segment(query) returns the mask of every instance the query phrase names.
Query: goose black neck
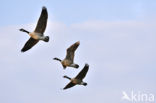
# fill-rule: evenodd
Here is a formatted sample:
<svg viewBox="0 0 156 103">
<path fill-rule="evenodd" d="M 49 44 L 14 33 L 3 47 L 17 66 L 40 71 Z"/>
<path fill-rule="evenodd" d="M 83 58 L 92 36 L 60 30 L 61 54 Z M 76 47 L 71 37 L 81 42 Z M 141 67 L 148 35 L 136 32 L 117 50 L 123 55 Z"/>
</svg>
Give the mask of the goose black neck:
<svg viewBox="0 0 156 103">
<path fill-rule="evenodd" d="M 61 62 L 62 60 L 58 58 L 53 58 L 53 59 Z"/>
<path fill-rule="evenodd" d="M 71 80 L 71 78 L 67 76 L 65 76 L 63 77 L 68 79 Z"/>
<path fill-rule="evenodd" d="M 25 32 L 29 34 L 30 32 L 22 28 L 21 30 L 20 28 L 20 31 Z"/>
</svg>

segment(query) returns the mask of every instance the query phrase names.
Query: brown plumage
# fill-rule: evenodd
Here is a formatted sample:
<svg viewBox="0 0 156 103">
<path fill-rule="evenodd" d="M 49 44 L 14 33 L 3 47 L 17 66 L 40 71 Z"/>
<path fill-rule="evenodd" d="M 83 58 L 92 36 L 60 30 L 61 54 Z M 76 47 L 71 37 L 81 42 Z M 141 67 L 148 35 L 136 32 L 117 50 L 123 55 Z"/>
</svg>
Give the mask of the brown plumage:
<svg viewBox="0 0 156 103">
<path fill-rule="evenodd" d="M 70 77 L 66 76 L 63 77 L 66 78 L 70 80 L 70 82 L 63 88 L 64 90 L 72 87 L 76 85 L 82 85 L 86 86 L 88 84 L 84 82 L 83 81 L 83 80 L 87 73 L 89 69 L 89 65 L 87 64 L 86 63 L 83 69 L 82 69 L 76 77 L 71 79 Z"/>
<path fill-rule="evenodd" d="M 72 67 L 77 68 L 80 66 L 78 64 L 74 64 L 74 60 L 75 52 L 78 47 L 80 44 L 79 40 L 78 42 L 75 43 L 68 48 L 67 47 L 67 51 L 66 56 L 64 60 L 62 60 L 58 58 L 54 58 L 54 60 L 56 60 L 60 61 L 64 69 L 68 66 L 68 67 Z"/>
</svg>

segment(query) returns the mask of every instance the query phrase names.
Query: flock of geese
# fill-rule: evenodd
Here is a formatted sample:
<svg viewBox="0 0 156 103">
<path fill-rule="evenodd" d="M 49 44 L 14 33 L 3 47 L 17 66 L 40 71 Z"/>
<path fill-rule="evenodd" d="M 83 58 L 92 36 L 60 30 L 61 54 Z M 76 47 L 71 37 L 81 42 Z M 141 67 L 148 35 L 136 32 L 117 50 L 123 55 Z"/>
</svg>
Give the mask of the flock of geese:
<svg viewBox="0 0 156 103">
<path fill-rule="evenodd" d="M 49 36 L 44 36 L 44 32 L 46 28 L 47 24 L 48 14 L 46 7 L 42 7 L 41 15 L 40 16 L 36 27 L 34 31 L 32 32 L 30 32 L 22 28 L 21 27 L 20 31 L 25 32 L 30 36 L 29 40 L 26 42 L 24 46 L 21 50 L 21 52 L 24 52 L 30 49 L 35 45 L 41 40 L 45 42 L 48 42 L 49 40 Z M 55 60 L 59 61 L 62 65 L 64 69 L 67 67 L 79 68 L 79 65 L 74 63 L 74 58 L 75 52 L 78 47 L 80 44 L 80 42 L 79 41 L 75 43 L 68 48 L 67 49 L 67 53 L 65 59 L 62 60 L 58 58 L 52 58 Z M 71 78 L 67 76 L 63 76 L 63 77 L 68 79 L 71 81 L 63 88 L 64 90 L 72 87 L 76 85 L 82 85 L 86 86 L 87 84 L 88 83 L 83 82 L 83 80 L 87 73 L 89 68 L 89 65 L 87 64 L 85 64 L 84 68 L 80 71 L 76 77 L 72 78 Z"/>
</svg>

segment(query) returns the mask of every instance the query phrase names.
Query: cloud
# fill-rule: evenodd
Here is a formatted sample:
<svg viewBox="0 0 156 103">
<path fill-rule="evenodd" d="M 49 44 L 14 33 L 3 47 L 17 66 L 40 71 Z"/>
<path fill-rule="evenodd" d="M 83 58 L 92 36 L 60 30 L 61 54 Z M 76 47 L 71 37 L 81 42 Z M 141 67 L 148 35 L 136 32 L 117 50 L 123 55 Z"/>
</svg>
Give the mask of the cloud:
<svg viewBox="0 0 156 103">
<path fill-rule="evenodd" d="M 109 57 L 107 56 L 113 57 L 117 57 L 121 59 L 128 59 L 128 58 L 132 60 L 132 57 L 134 57 L 138 59 L 140 58 L 141 61 L 147 59 L 143 59 L 143 57 L 149 58 L 149 56 L 152 60 L 152 57 L 156 49 L 154 44 L 156 43 L 155 40 L 155 35 L 156 31 L 154 29 L 154 24 L 150 22 L 144 22 L 130 21 L 114 22 L 94 21 L 87 21 L 87 22 L 76 24 L 74 24 L 70 27 L 74 30 L 73 31 L 77 32 L 83 37 L 87 38 L 86 42 L 88 42 L 88 45 L 85 47 L 91 47 L 93 52 L 99 52 L 99 54 L 102 54 L 101 59 L 104 57 L 109 59 Z M 94 57 L 95 58 L 98 56 Z"/>
<path fill-rule="evenodd" d="M 8 102 L 12 101 L 14 103 L 18 101 L 23 103 L 30 102 L 39 102 L 37 103 L 45 102 L 49 103 L 52 101 L 58 102 L 59 101 L 64 101 L 62 102 L 67 103 L 74 102 L 66 99 L 70 97 L 76 98 L 78 94 L 86 98 L 82 98 L 82 102 L 89 102 L 91 98 L 98 94 L 97 96 L 99 101 L 103 101 L 103 97 L 110 98 L 111 94 L 115 94 L 115 96 L 120 98 L 120 90 L 124 89 L 128 89 L 132 87 L 143 90 L 145 89 L 155 90 L 153 86 L 155 83 L 153 78 L 156 72 L 154 68 L 156 67 L 155 62 L 156 43 L 155 36 L 156 32 L 154 26 L 154 22 L 123 21 L 119 22 L 92 21 L 88 21 L 80 23 L 69 25 L 59 22 L 49 21 L 45 34 L 50 36 L 50 40 L 48 43 L 42 42 L 42 41 L 30 50 L 24 53 L 21 53 L 20 50 L 28 39 L 30 37 L 26 34 L 18 31 L 18 29 L 22 27 L 31 31 L 33 30 L 36 24 L 35 23 L 25 24 L 17 26 L 1 27 L 0 30 L 0 34 L 2 35 L 0 39 L 0 46 L 1 50 L 0 57 L 0 62 L 1 66 L 0 73 L 0 80 L 2 84 L 0 87 L 2 92 L 0 94 L 3 98 L 1 101 L 7 100 Z M 62 59 L 65 57 L 66 52 L 66 48 L 67 48 L 76 41 L 80 41 L 80 45 L 76 52 L 75 59 L 75 63 L 80 64 L 80 68 L 77 70 L 69 68 L 66 70 L 62 70 L 62 67 L 60 63 L 51 59 L 54 57 L 58 57 Z M 61 91 L 60 88 L 63 88 L 69 81 L 63 79 L 62 76 L 67 75 L 73 77 L 82 69 L 85 63 L 87 63 L 90 65 L 90 69 L 85 79 L 85 80 L 89 85 L 86 87 L 81 86 L 77 86 L 67 91 Z M 112 100 L 105 99 L 105 102 L 114 103 L 114 101 Z M 116 102 L 120 103 L 117 98 L 115 98 Z M 75 101 L 75 103 L 79 103 L 81 100 L 79 101 Z M 108 92 L 112 90 L 112 89 L 113 88 L 114 92 Z"/>
</svg>

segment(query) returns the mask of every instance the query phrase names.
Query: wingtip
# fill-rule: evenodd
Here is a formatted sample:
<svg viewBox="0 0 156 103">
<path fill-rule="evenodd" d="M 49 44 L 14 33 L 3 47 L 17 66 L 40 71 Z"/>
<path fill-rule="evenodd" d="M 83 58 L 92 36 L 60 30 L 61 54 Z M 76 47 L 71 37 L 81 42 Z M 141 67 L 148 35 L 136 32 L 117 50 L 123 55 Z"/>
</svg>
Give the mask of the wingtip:
<svg viewBox="0 0 156 103">
<path fill-rule="evenodd" d="M 63 90 L 67 90 L 69 88 L 65 87 L 64 86 Z"/>
<path fill-rule="evenodd" d="M 26 51 L 23 47 L 23 49 L 21 49 L 22 54 L 23 53 L 27 51 L 27 49 Z"/>
<path fill-rule="evenodd" d="M 21 53 L 24 53 L 26 51 L 21 51 Z"/>
<path fill-rule="evenodd" d="M 75 42 L 79 45 L 80 45 L 80 41 Z"/>
<path fill-rule="evenodd" d="M 44 10 L 46 10 L 46 7 L 44 6 L 41 8 Z"/>
<path fill-rule="evenodd" d="M 85 67 L 89 67 L 89 64 L 87 63 L 86 62 Z"/>
<path fill-rule="evenodd" d="M 24 53 L 25 52 L 22 48 L 21 52 Z"/>
</svg>

